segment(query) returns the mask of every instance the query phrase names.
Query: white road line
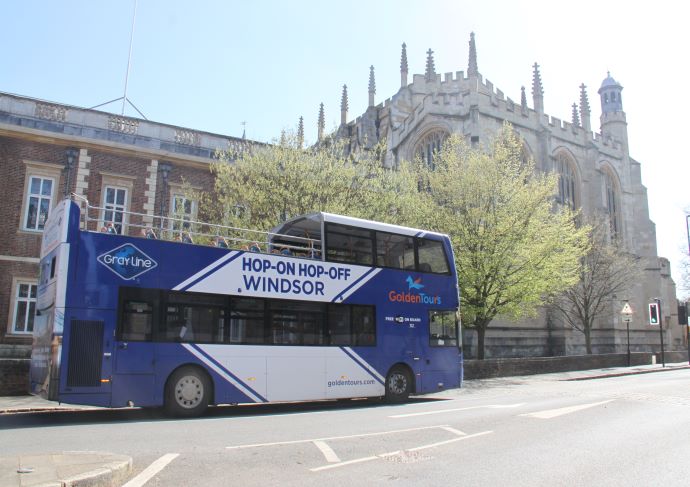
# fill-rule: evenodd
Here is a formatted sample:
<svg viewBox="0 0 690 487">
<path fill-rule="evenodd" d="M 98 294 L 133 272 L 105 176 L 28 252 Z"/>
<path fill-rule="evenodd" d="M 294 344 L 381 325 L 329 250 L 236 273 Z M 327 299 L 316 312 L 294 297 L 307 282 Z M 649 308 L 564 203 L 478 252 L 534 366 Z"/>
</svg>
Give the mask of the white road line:
<svg viewBox="0 0 690 487">
<path fill-rule="evenodd" d="M 445 426 L 441 428 L 443 429 L 459 436 L 465 436 L 466 434 L 466 433 L 451 427 L 445 427 Z"/>
<path fill-rule="evenodd" d="M 537 418 L 542 419 L 549 419 L 586 409 L 605 404 L 609 403 L 613 401 L 613 399 L 604 401 L 568 407 L 555 409 L 523 414 L 519 415 L 520 416 Z"/>
<path fill-rule="evenodd" d="M 388 457 L 397 455 L 402 453 L 403 449 L 396 451 L 376 455 L 347 461 L 310 469 L 313 472 L 317 472 L 341 467 Z M 418 451 L 436 447 L 460 441 L 493 433 L 493 431 L 485 431 L 478 433 L 460 437 L 449 440 L 421 446 L 404 450 L 405 451 Z"/>
<path fill-rule="evenodd" d="M 163 469 L 179 455 L 178 453 L 170 453 L 165 455 L 164 455 L 155 461 L 138 475 L 126 483 L 121 487 L 143 487 L 146 483 Z"/>
<path fill-rule="evenodd" d="M 271 446 L 287 445 L 294 444 L 307 443 L 319 441 L 327 441 L 366 437 L 409 432 L 441 428 L 449 425 L 438 425 L 434 426 L 424 427 L 386 431 L 371 433 L 358 434 L 352 435 L 321 438 L 286 441 L 267 443 L 227 446 L 226 449 L 234 449 L 253 448 Z"/>
<path fill-rule="evenodd" d="M 524 403 L 516 403 L 518 404 L 502 405 L 495 405 L 475 406 L 460 408 L 438 410 L 414 413 L 401 414 L 389 416 L 389 418 L 403 418 L 429 415 L 471 410 L 480 409 L 494 409 L 513 408 L 518 407 L 524 405 Z"/>
<path fill-rule="evenodd" d="M 323 441 L 315 440 L 317 441 L 313 441 L 314 445 L 321 451 L 326 459 L 330 463 L 336 463 L 341 461 L 334 451 Z"/>
</svg>

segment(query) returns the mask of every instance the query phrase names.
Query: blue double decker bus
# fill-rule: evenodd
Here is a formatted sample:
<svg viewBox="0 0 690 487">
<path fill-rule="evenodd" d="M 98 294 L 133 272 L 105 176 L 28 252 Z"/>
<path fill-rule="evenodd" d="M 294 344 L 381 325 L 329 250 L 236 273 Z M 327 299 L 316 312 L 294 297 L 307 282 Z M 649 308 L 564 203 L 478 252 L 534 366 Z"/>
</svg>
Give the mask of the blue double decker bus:
<svg viewBox="0 0 690 487">
<path fill-rule="evenodd" d="M 422 394 L 462 385 L 462 354 L 459 339 L 457 280 L 449 238 L 441 234 L 325 213 L 307 214 L 284 223 L 267 233 L 159 217 L 155 229 L 145 225 L 145 214 L 117 214 L 117 227 L 103 224 L 113 211 L 66 199 L 52 211 L 45 226 L 42 247 L 31 365 L 31 392 L 59 402 L 110 407 L 163 407 L 174 416 L 202 415 L 208 405 L 380 397 L 399 403 L 412 394 Z"/>
</svg>

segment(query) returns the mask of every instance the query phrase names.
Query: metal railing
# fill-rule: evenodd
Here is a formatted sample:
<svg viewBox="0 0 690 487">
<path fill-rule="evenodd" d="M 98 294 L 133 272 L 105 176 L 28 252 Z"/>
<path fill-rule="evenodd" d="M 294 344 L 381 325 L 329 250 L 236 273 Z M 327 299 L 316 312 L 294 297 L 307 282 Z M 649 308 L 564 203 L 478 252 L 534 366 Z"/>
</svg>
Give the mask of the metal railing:
<svg viewBox="0 0 690 487">
<path fill-rule="evenodd" d="M 110 207 L 92 206 L 85 197 L 71 193 L 72 200 L 78 203 L 81 209 L 80 228 L 85 231 L 112 233 L 135 237 L 175 241 L 190 244 L 204 245 L 266 253 L 275 253 L 320 259 L 322 244 L 320 239 L 281 234 L 272 232 L 223 225 L 193 220 L 185 216 L 165 216 L 134 212 Z"/>
</svg>

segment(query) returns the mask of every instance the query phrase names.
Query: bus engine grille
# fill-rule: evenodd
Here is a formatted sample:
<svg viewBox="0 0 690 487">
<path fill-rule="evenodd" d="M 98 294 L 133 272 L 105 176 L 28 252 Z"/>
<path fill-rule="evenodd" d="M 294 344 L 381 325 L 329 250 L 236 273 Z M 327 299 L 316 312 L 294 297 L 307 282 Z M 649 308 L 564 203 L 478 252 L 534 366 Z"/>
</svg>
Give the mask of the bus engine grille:
<svg viewBox="0 0 690 487">
<path fill-rule="evenodd" d="M 67 387 L 96 387 L 100 385 L 103 343 L 103 334 L 104 322 L 91 320 L 71 320 L 71 326 L 70 345 L 68 358 Z"/>
</svg>

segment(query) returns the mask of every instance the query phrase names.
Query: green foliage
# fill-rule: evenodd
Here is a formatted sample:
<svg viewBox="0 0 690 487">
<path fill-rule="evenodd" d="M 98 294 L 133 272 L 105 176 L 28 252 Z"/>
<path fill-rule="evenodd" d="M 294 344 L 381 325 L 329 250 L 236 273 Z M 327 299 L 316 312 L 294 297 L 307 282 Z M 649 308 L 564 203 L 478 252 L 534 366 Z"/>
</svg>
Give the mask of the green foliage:
<svg viewBox="0 0 690 487">
<path fill-rule="evenodd" d="M 497 135 L 487 150 L 474 149 L 467 146 L 463 139 L 453 136 L 446 140 L 440 152 L 435 154 L 433 169 L 418 160 L 417 165 L 423 186 L 436 204 L 436 213 L 429 225 L 451 236 L 454 248 L 461 300 L 461 310 L 464 324 L 483 331 L 498 314 L 512 319 L 533 315 L 548 295 L 557 290 L 563 290 L 577 282 L 579 275 L 579 261 L 586 249 L 586 229 L 576 227 L 574 216 L 567 209 L 553 206 L 558 176 L 535 172 L 534 161 L 523 159 L 522 143 L 507 124 Z"/>
<path fill-rule="evenodd" d="M 202 210 L 212 219 L 225 225 L 267 230 L 285 219 L 317 211 L 323 211 L 399 224 L 415 215 L 419 196 L 416 190 L 416 178 L 408 166 L 395 171 L 384 168 L 381 162 L 382 145 L 356 159 L 346 156 L 342 143 L 332 143 L 302 150 L 296 137 L 287 136 L 274 145 L 256 146 L 232 162 L 228 154 L 220 154 L 220 161 L 211 165 L 216 180 L 214 193 L 201 202 Z"/>
</svg>

